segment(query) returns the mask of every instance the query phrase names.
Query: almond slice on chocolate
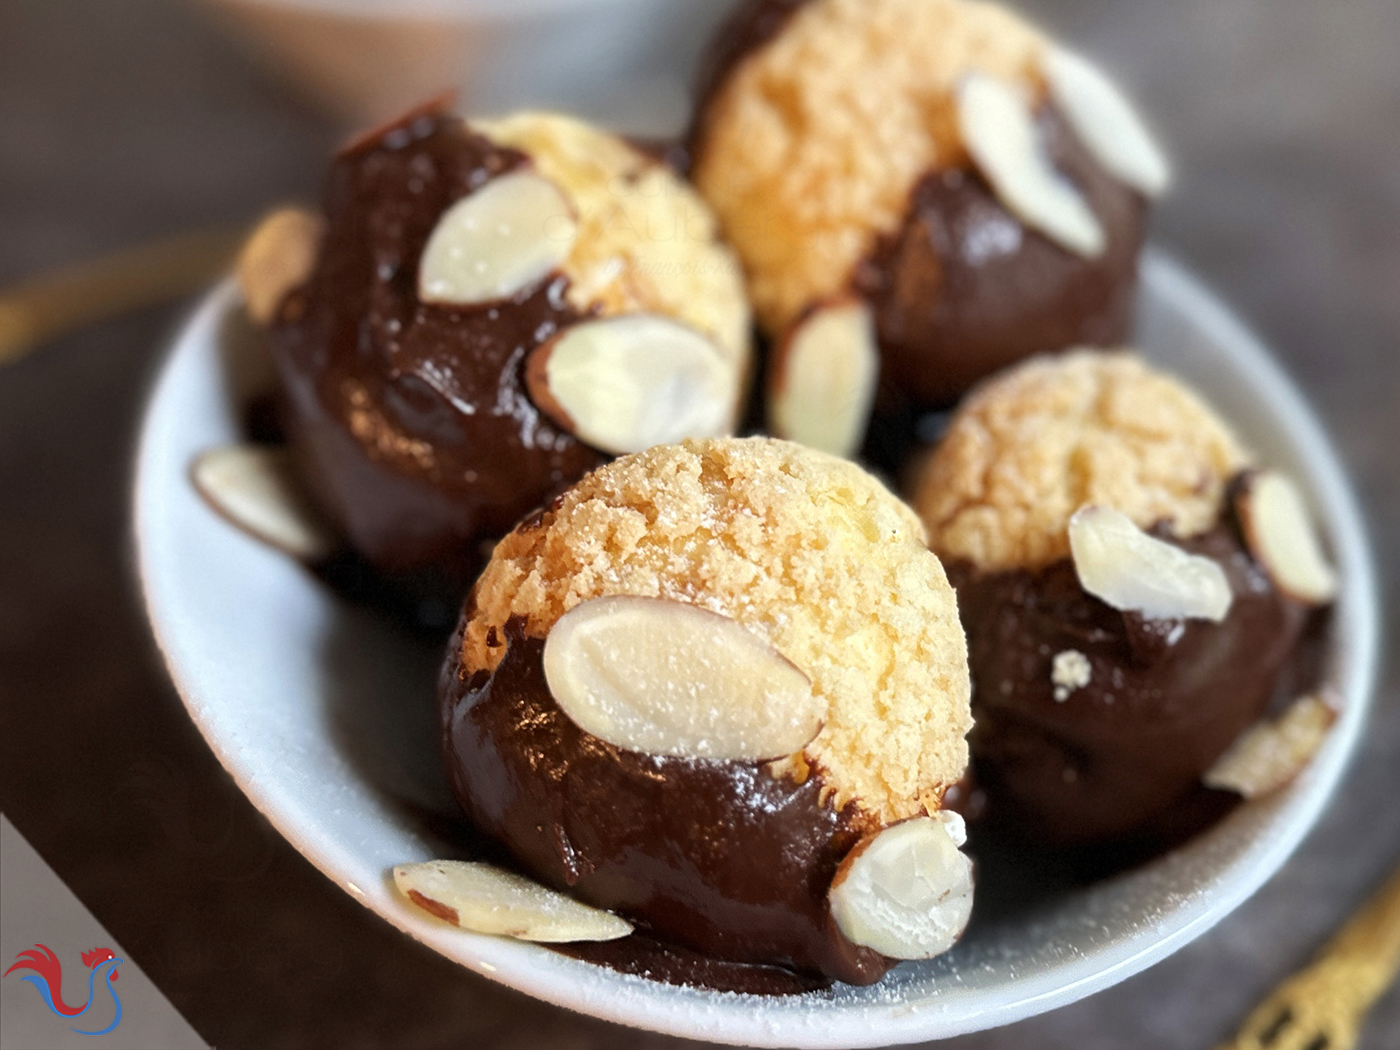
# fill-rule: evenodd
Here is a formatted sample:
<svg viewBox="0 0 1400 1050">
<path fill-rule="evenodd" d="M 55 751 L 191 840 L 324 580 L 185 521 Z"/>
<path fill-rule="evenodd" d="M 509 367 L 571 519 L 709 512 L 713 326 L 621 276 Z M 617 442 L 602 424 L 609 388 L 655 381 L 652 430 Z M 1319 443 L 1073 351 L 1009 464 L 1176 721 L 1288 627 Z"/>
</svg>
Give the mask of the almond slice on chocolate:
<svg viewBox="0 0 1400 1050">
<path fill-rule="evenodd" d="M 197 491 L 216 512 L 246 533 L 304 562 L 314 562 L 329 556 L 338 547 L 334 533 L 315 510 L 299 484 L 285 448 L 247 444 L 214 449 L 201 454 L 191 466 L 191 477 Z"/>
<path fill-rule="evenodd" d="M 774 647 L 734 619 L 695 605 L 661 598 L 620 595 L 585 600 L 564 615 L 550 628 L 542 656 L 549 691 L 562 710 L 583 730 L 618 747 L 648 754 L 719 760 L 763 761 L 793 755 L 816 737 L 826 713 L 826 700 L 814 693 L 810 679 Z"/>
<path fill-rule="evenodd" d="M 1077 189 L 1053 167 L 1037 129 L 1035 119 L 1025 95 L 1015 87 L 983 73 L 966 75 L 956 91 L 957 119 L 964 145 L 1002 203 L 1021 220 L 1072 252 L 1091 258 L 1101 255 L 1106 245 L 1105 231 Z"/>
<path fill-rule="evenodd" d="M 578 237 L 578 224 L 568 198 L 551 180 L 527 168 L 500 175 L 449 207 L 440 217 L 424 249 L 419 266 L 419 297 L 425 302 L 453 305 L 471 305 L 509 298 L 539 282 L 568 258 Z"/>
<path fill-rule="evenodd" d="M 1262 797 L 1291 783 L 1308 764 L 1324 742 L 1336 718 L 1336 710 L 1318 696 L 1305 696 L 1294 702 L 1278 721 L 1263 721 L 1246 731 L 1202 778 L 1207 787 L 1238 793 L 1247 799 Z"/>
<path fill-rule="evenodd" d="M 891 825 L 857 845 L 839 867 L 828 894 L 831 913 L 839 929 L 850 941 L 896 959 L 927 959 L 943 953 L 953 946 L 969 922 L 973 900 L 973 869 L 971 860 L 958 848 L 967 840 L 962 818 L 950 812 L 940 812 L 935 818 L 921 817 Z"/>
<path fill-rule="evenodd" d="M 1334 599 L 1338 590 L 1337 575 L 1324 553 L 1302 493 L 1289 477 L 1277 471 L 1267 470 L 1247 475 L 1237 500 L 1237 509 L 1250 550 L 1268 572 L 1279 589 L 1291 598 L 1310 604 L 1324 604 Z"/>
<path fill-rule="evenodd" d="M 613 913 L 589 906 L 519 875 L 483 863 L 441 860 L 396 866 L 393 871 L 394 884 L 403 895 L 424 910 L 445 921 L 472 932 L 513 937 L 521 940 L 544 943 L 594 942 L 619 939 L 632 933 L 632 925 Z"/>
<path fill-rule="evenodd" d="M 1150 619 L 1203 619 L 1219 622 L 1226 618 L 1234 597 L 1222 567 L 1210 558 L 1194 555 L 1146 533 L 1124 514 L 1108 508 L 1085 505 L 1071 517 L 1068 530 L 1073 563 L 1083 589 L 1116 609 L 1140 613 Z"/>
<path fill-rule="evenodd" d="M 685 439 L 723 436 L 732 428 L 738 382 L 733 368 L 712 340 L 676 320 L 653 314 L 628 314 L 581 322 L 571 326 L 534 351 L 526 363 L 526 386 L 536 406 L 554 422 L 596 448 L 615 454 L 639 452 L 656 445 L 674 443 Z"/>
<path fill-rule="evenodd" d="M 288 207 L 275 210 L 262 219 L 241 249 L 235 265 L 235 275 L 249 316 L 258 326 L 266 326 L 275 318 L 277 308 L 288 293 L 305 283 L 313 271 L 324 231 L 324 222 L 320 217 L 302 209 Z"/>
<path fill-rule="evenodd" d="M 874 322 L 869 306 L 853 299 L 819 306 L 791 330 L 776 353 L 769 405 L 772 426 L 776 435 L 835 455 L 849 457 L 859 448 L 868 424 L 875 396 L 879 362 Z"/>
<path fill-rule="evenodd" d="M 1110 174 L 1148 197 L 1159 197 L 1168 187 L 1171 177 L 1169 163 L 1132 105 L 1110 78 L 1079 54 L 1053 46 L 1045 57 L 1044 70 L 1052 98 L 1077 135 Z"/>
</svg>

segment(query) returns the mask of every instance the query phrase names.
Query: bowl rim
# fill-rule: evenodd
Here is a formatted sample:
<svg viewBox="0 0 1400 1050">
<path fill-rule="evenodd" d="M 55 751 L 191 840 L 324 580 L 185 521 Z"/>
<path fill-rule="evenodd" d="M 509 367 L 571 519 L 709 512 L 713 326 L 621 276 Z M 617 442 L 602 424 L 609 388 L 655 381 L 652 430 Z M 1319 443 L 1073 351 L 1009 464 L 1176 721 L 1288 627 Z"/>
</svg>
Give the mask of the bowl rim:
<svg viewBox="0 0 1400 1050">
<path fill-rule="evenodd" d="M 1143 257 L 1143 284 L 1182 313 L 1249 371 L 1270 414 L 1292 428 L 1305 485 L 1330 535 L 1343 584 L 1336 608 L 1339 640 L 1336 665 L 1343 705 L 1340 719 L 1306 775 L 1306 787 L 1270 820 L 1270 833 L 1258 837 L 1215 877 L 1208 889 L 1165 910 L 1163 919 L 1142 925 L 1116 942 L 1014 984 L 1015 992 L 973 1009 L 966 1003 L 923 1008 L 898 1001 L 860 1004 L 844 1011 L 819 1002 L 805 1012 L 781 1007 L 756 1020 L 751 1009 L 719 1009 L 722 1004 L 757 1003 L 755 997 L 696 992 L 604 971 L 606 978 L 571 978 L 532 951 L 587 968 L 538 946 L 474 936 L 409 914 L 409 909 L 380 907 L 377 898 L 346 878 L 333 851 L 317 845 L 241 766 L 235 746 L 222 739 L 200 703 L 198 685 L 175 658 L 178 627 L 163 616 L 152 575 L 150 524 L 157 405 L 186 344 L 212 330 L 237 298 L 228 280 L 202 299 L 171 344 L 144 408 L 133 476 L 133 536 L 142 601 L 155 639 L 186 710 L 223 766 L 254 805 L 291 844 L 337 885 L 401 930 L 466 967 L 528 995 L 601 1019 L 672 1035 L 740 1045 L 840 1048 L 887 1046 L 946 1037 L 1008 1024 L 1076 1001 L 1138 973 L 1196 939 L 1237 908 L 1273 876 L 1317 823 L 1355 752 L 1372 702 L 1379 669 L 1380 605 L 1374 561 L 1358 502 L 1346 471 L 1320 422 L 1283 368 L 1237 316 L 1185 268 L 1154 248 Z"/>
</svg>

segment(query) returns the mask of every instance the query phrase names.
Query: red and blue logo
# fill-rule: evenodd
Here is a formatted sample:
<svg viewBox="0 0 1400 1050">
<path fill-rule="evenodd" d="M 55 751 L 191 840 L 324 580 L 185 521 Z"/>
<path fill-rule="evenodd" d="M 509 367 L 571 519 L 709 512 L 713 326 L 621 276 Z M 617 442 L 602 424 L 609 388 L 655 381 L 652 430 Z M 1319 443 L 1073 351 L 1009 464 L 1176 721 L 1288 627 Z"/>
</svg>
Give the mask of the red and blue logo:
<svg viewBox="0 0 1400 1050">
<path fill-rule="evenodd" d="M 103 986 L 115 1004 L 115 1015 L 111 1023 L 104 1028 L 93 1030 L 72 1027 L 72 1031 L 82 1034 L 101 1035 L 113 1031 L 120 1022 L 122 1015 L 122 1004 L 111 983 L 117 979 L 117 965 L 121 962 L 110 949 L 97 948 L 81 954 L 82 963 L 89 968 L 87 1001 L 82 1006 L 68 1006 L 62 997 L 62 965 L 56 955 L 45 945 L 37 944 L 32 948 L 20 953 L 11 967 L 4 972 L 4 977 L 17 970 L 33 971 L 20 979 L 34 985 L 51 1011 L 62 1018 L 74 1018 L 83 1015 L 93 1006 L 101 991 L 95 986 L 99 975 L 103 970 Z"/>
</svg>

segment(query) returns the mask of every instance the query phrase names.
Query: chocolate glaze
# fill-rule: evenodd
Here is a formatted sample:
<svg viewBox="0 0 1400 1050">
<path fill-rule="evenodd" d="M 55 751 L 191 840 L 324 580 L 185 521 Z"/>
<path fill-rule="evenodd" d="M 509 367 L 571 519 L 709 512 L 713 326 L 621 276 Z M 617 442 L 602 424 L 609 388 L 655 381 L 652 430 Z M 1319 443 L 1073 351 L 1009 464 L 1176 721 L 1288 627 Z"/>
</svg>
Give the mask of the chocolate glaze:
<svg viewBox="0 0 1400 1050">
<path fill-rule="evenodd" d="M 1267 708 L 1308 624 L 1309 609 L 1279 593 L 1247 552 L 1233 522 L 1223 522 L 1207 533 L 1178 543 L 1184 549 L 1213 558 L 1223 566 L 1235 597 L 1225 621 L 1155 621 L 1114 609 L 1083 591 L 1069 558 L 1040 570 L 982 573 L 962 561 L 948 564 L 969 642 L 975 727 L 969 739 L 978 783 L 989 793 L 992 819 L 1037 842 L 1058 845 L 1091 843 L 1135 835 L 1176 842 L 1225 811 L 1199 784 L 1200 776 Z M 1069 649 L 1081 651 L 1092 664 L 1091 682 L 1056 701 L 1050 672 L 1054 655 Z"/>
<path fill-rule="evenodd" d="M 559 275 L 506 301 L 468 309 L 421 303 L 417 295 L 418 259 L 439 217 L 454 201 L 527 161 L 524 155 L 476 135 L 439 105 L 418 111 L 349 145 L 334 161 L 325 195 L 327 239 L 309 282 L 283 300 L 269 336 L 286 395 L 286 422 L 294 453 L 318 502 L 371 566 L 390 576 L 428 575 L 457 601 L 481 563 L 480 540 L 507 533 L 517 519 L 548 500 L 605 459 L 544 419 L 524 392 L 522 364 L 527 353 L 578 316 L 565 299 L 566 279 Z"/>
<path fill-rule="evenodd" d="M 838 865 L 862 835 L 852 807 L 837 813 L 821 801 L 821 776 L 815 772 L 802 784 L 771 775 L 761 764 L 649 756 L 615 747 L 580 730 L 559 708 L 548 691 L 542 668 L 543 641 L 527 637 L 522 622 L 512 621 L 504 631 L 507 650 L 493 674 L 463 675 L 454 649 L 441 682 L 444 752 L 452 788 L 474 826 L 505 845 L 523 871 L 541 882 L 632 919 L 644 935 L 727 963 L 776 965 L 863 985 L 879 979 L 893 962 L 843 938 L 830 917 L 825 896 Z M 706 979 L 698 969 L 656 965 L 658 971 L 687 974 L 679 980 Z M 584 949 L 581 954 L 617 964 L 617 949 Z M 781 991 L 812 987 L 808 980 Z"/>
<path fill-rule="evenodd" d="M 888 413 L 908 406 L 929 407 L 949 404 L 976 381 L 1031 354 L 1082 346 L 1120 346 L 1130 335 L 1139 255 L 1145 235 L 1146 201 L 1140 194 L 1114 179 L 1093 159 L 1051 104 L 1040 108 L 1037 121 L 1055 167 L 1076 186 L 1107 233 L 1107 248 L 1099 258 L 1087 259 L 1065 249 L 1011 215 L 978 171 L 958 168 L 926 175 L 913 189 L 902 227 L 879 239 L 869 259 L 856 268 L 853 284 L 873 306 L 882 354 L 880 409 Z"/>
</svg>

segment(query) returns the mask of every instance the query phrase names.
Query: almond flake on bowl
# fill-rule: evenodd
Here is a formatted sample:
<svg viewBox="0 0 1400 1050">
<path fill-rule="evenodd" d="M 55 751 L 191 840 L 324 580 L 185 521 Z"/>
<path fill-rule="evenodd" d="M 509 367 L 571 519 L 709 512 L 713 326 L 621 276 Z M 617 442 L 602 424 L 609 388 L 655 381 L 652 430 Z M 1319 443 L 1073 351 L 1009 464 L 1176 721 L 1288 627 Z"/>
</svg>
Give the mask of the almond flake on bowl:
<svg viewBox="0 0 1400 1050">
<path fill-rule="evenodd" d="M 303 562 L 313 563 L 331 555 L 339 545 L 336 535 L 310 503 L 291 464 L 289 453 L 284 448 L 253 444 L 243 444 L 209 450 L 197 458 L 190 471 L 196 489 L 213 510 L 247 534 Z"/>
<path fill-rule="evenodd" d="M 1320 696 L 1310 695 L 1297 699 L 1277 721 L 1262 721 L 1250 729 L 1202 777 L 1207 787 L 1239 793 L 1247 799 L 1259 798 L 1290 784 L 1309 763 L 1323 743 L 1337 716 L 1336 709 Z"/>
<path fill-rule="evenodd" d="M 473 932 L 544 943 L 564 943 L 614 940 L 631 934 L 632 924 L 612 913 L 584 904 L 523 877 L 484 863 L 440 860 L 395 866 L 393 880 L 401 893 L 422 909 L 447 922 Z"/>
</svg>

